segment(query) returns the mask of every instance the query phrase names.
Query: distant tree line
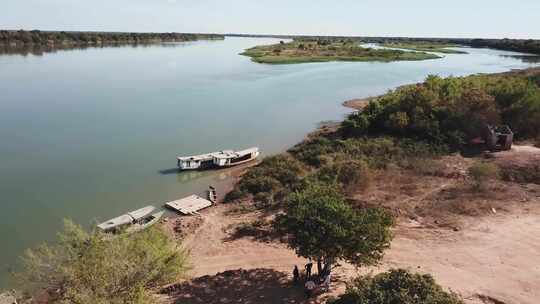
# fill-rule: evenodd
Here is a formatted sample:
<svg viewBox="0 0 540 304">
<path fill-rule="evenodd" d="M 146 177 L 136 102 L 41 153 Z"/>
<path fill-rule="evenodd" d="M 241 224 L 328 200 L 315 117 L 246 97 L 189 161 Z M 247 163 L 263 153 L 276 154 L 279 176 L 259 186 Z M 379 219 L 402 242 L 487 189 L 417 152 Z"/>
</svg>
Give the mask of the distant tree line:
<svg viewBox="0 0 540 304">
<path fill-rule="evenodd" d="M 528 40 L 518 39 L 501 39 L 503 40 L 495 39 L 474 39 L 470 41 L 469 45 L 473 47 L 486 47 L 496 49 L 537 54 L 540 54 L 540 40 L 526 39 Z"/>
<path fill-rule="evenodd" d="M 0 45 L 20 46 L 29 45 L 88 45 L 107 44 L 130 43 L 167 42 L 190 41 L 206 39 L 223 39 L 224 36 L 216 34 L 199 34 L 177 33 L 132 33 L 110 32 L 76 32 L 54 31 L 44 31 L 34 30 L 30 31 L 20 30 L 16 31 L 0 30 Z"/>
</svg>

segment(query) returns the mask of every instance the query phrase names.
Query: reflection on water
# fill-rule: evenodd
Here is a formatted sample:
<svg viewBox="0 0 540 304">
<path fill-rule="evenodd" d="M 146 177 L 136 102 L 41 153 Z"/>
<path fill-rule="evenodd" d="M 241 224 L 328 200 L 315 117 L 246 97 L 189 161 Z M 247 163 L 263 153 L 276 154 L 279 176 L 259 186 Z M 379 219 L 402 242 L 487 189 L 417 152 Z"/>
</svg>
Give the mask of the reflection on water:
<svg viewBox="0 0 540 304">
<path fill-rule="evenodd" d="M 78 45 L 74 44 L 64 45 L 56 45 L 52 46 L 46 45 L 21 45 L 13 46 L 0 44 L 0 55 L 12 55 L 29 56 L 27 55 L 42 56 L 48 53 L 55 53 L 59 51 L 84 50 L 91 49 L 116 48 L 123 48 L 127 47 L 138 48 L 146 48 L 158 46 L 161 47 L 185 47 L 194 41 L 187 41 L 185 42 L 181 42 L 137 43 L 110 43 L 90 45 Z"/>
<path fill-rule="evenodd" d="M 182 172 L 177 169 L 176 170 L 178 175 L 177 176 L 177 181 L 180 183 L 184 183 L 198 179 L 204 176 L 204 172 L 202 171 L 184 171 Z"/>
<path fill-rule="evenodd" d="M 176 175 L 178 183 L 185 183 L 199 179 L 205 177 L 209 175 L 213 175 L 216 180 L 224 180 L 234 176 L 234 172 L 239 171 L 253 164 L 252 163 L 245 165 L 236 167 L 211 170 L 212 169 L 206 170 L 180 171 L 178 168 L 170 168 L 157 171 L 162 175 Z"/>
<path fill-rule="evenodd" d="M 540 63 L 540 56 L 538 55 L 499 55 L 502 57 L 507 58 L 511 58 L 518 59 L 525 63 L 534 63 L 532 64 Z"/>
</svg>

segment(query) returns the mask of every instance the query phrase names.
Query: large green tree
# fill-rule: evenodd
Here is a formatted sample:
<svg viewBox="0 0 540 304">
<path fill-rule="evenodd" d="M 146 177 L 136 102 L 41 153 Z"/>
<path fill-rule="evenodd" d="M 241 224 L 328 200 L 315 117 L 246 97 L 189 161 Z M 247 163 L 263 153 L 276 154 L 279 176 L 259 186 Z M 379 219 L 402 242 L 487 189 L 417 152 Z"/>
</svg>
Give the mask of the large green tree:
<svg viewBox="0 0 540 304">
<path fill-rule="evenodd" d="M 23 270 L 15 275 L 22 288 L 30 292 L 43 288 L 50 291 L 53 303 L 119 303 L 154 303 L 146 289 L 173 282 L 187 270 L 187 255 L 181 250 L 158 228 L 153 228 L 135 235 L 118 237 L 113 239 L 108 239 L 98 232 L 88 233 L 70 221 L 66 221 L 64 231 L 60 233 L 58 243 L 51 245 L 45 244 L 35 249 L 28 249 L 22 257 Z"/>
<path fill-rule="evenodd" d="M 393 223 L 393 218 L 383 210 L 374 208 L 355 210 L 348 204 L 336 186 L 318 183 L 311 183 L 303 190 L 291 194 L 286 201 L 284 213 L 277 217 L 275 223 L 277 230 L 288 236 L 289 246 L 294 249 L 299 256 L 312 259 L 318 262 L 319 271 L 323 267 L 331 267 L 334 262 L 341 259 L 358 266 L 371 265 L 376 263 L 382 258 L 384 250 L 389 247 L 391 239 L 390 227 Z"/>
</svg>

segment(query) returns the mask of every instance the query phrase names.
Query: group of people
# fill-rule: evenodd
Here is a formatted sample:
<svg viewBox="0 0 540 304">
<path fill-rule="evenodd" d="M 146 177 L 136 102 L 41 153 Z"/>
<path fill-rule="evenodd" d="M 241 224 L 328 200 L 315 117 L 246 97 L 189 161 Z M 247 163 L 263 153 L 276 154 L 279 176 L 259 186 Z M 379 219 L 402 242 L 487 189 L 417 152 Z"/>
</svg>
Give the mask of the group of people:
<svg viewBox="0 0 540 304">
<path fill-rule="evenodd" d="M 317 276 L 313 276 L 312 273 L 313 264 L 310 260 L 304 267 L 305 271 L 305 281 L 304 288 L 307 298 L 311 297 L 317 290 L 327 291 L 329 288 L 331 280 L 331 271 L 329 268 L 325 267 Z M 297 266 L 295 264 L 293 272 L 293 282 L 296 286 L 300 281 L 300 272 Z"/>
</svg>

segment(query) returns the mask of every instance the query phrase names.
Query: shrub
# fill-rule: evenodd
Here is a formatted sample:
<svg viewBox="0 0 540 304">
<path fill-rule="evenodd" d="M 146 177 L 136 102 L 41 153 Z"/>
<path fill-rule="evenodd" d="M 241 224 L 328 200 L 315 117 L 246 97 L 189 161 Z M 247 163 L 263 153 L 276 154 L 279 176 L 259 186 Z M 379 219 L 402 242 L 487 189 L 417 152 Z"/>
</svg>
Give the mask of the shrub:
<svg viewBox="0 0 540 304">
<path fill-rule="evenodd" d="M 225 196 L 224 201 L 227 202 L 232 202 L 240 199 L 244 197 L 247 194 L 239 189 L 233 189 L 232 191 L 228 192 Z"/>
<path fill-rule="evenodd" d="M 301 161 L 310 166 L 319 167 L 327 163 L 323 156 L 336 152 L 336 148 L 333 141 L 325 137 L 320 136 L 312 140 L 303 142 L 290 149 L 289 152 L 297 159 Z"/>
<path fill-rule="evenodd" d="M 338 180 L 343 187 L 345 191 L 358 191 L 363 192 L 367 190 L 370 186 L 372 182 L 373 176 L 372 172 L 366 162 L 362 161 L 352 161 L 354 162 L 342 163 L 338 164 L 339 171 L 338 176 Z"/>
<path fill-rule="evenodd" d="M 471 166 L 468 170 L 469 175 L 473 180 L 473 186 L 477 189 L 481 189 L 485 188 L 487 182 L 491 180 L 498 179 L 500 176 L 500 170 L 498 166 L 494 164 L 485 162 L 477 162 Z"/>
<path fill-rule="evenodd" d="M 234 235 L 237 237 L 253 236 L 254 237 L 261 236 L 264 232 L 265 228 L 267 228 L 271 225 L 263 220 L 254 220 L 256 221 L 248 222 L 244 222 L 237 225 L 234 229 Z"/>
<path fill-rule="evenodd" d="M 285 154 L 265 158 L 258 166 L 249 169 L 247 173 L 243 175 L 241 179 L 233 191 L 228 194 L 226 200 L 228 201 L 240 199 L 248 194 L 257 195 L 258 199 L 264 199 L 264 203 L 274 202 L 277 196 L 282 197 L 290 191 L 293 191 L 301 186 L 301 179 L 304 174 L 304 165 L 294 158 Z"/>
<path fill-rule="evenodd" d="M 59 234 L 59 242 L 54 245 L 43 245 L 35 249 L 30 249 L 26 251 L 22 258 L 23 271 L 15 275 L 22 287 L 30 292 L 35 289 L 45 288 L 56 292 L 57 303 L 153 303 L 151 296 L 145 289 L 160 285 L 175 282 L 187 269 L 187 255 L 174 244 L 168 238 L 160 229 L 155 227 L 134 235 L 119 236 L 113 239 L 105 239 L 100 232 L 87 233 L 80 227 L 66 220 L 64 231 Z"/>
<path fill-rule="evenodd" d="M 324 166 L 317 172 L 316 177 L 319 181 L 329 184 L 337 183 L 344 191 L 348 192 L 357 191 L 362 192 L 368 189 L 372 181 L 372 172 L 368 165 L 365 161 L 353 160 L 349 159 L 347 160 L 340 161 L 332 165 Z"/>
<path fill-rule="evenodd" d="M 420 175 L 433 176 L 440 176 L 444 171 L 444 165 L 437 161 L 433 159 L 425 158 L 412 158 L 408 160 L 405 165 L 404 163 L 404 167 L 411 170 Z"/>
<path fill-rule="evenodd" d="M 525 165 L 517 166 L 512 165 L 508 165 L 502 166 L 501 171 L 501 175 L 504 180 L 521 183 L 533 183 L 540 184 L 540 162 L 534 162 L 534 161 Z"/>
<path fill-rule="evenodd" d="M 456 294 L 446 292 L 437 284 L 432 276 L 428 275 L 414 274 L 402 269 L 393 270 L 373 276 L 364 276 L 354 279 L 349 285 L 345 293 L 336 300 L 330 302 L 330 304 L 391 304 L 395 303 L 404 304 L 463 304 Z"/>
<path fill-rule="evenodd" d="M 272 177 L 263 175 L 259 170 L 255 169 L 244 176 L 241 183 L 240 188 L 243 192 L 247 192 L 255 195 L 261 193 L 271 193 L 277 191 L 281 186 L 279 181 Z"/>
<path fill-rule="evenodd" d="M 269 192 L 260 192 L 255 195 L 253 199 L 254 199 L 255 203 L 263 206 L 267 205 L 271 205 L 273 202 L 273 195 Z"/>
</svg>

